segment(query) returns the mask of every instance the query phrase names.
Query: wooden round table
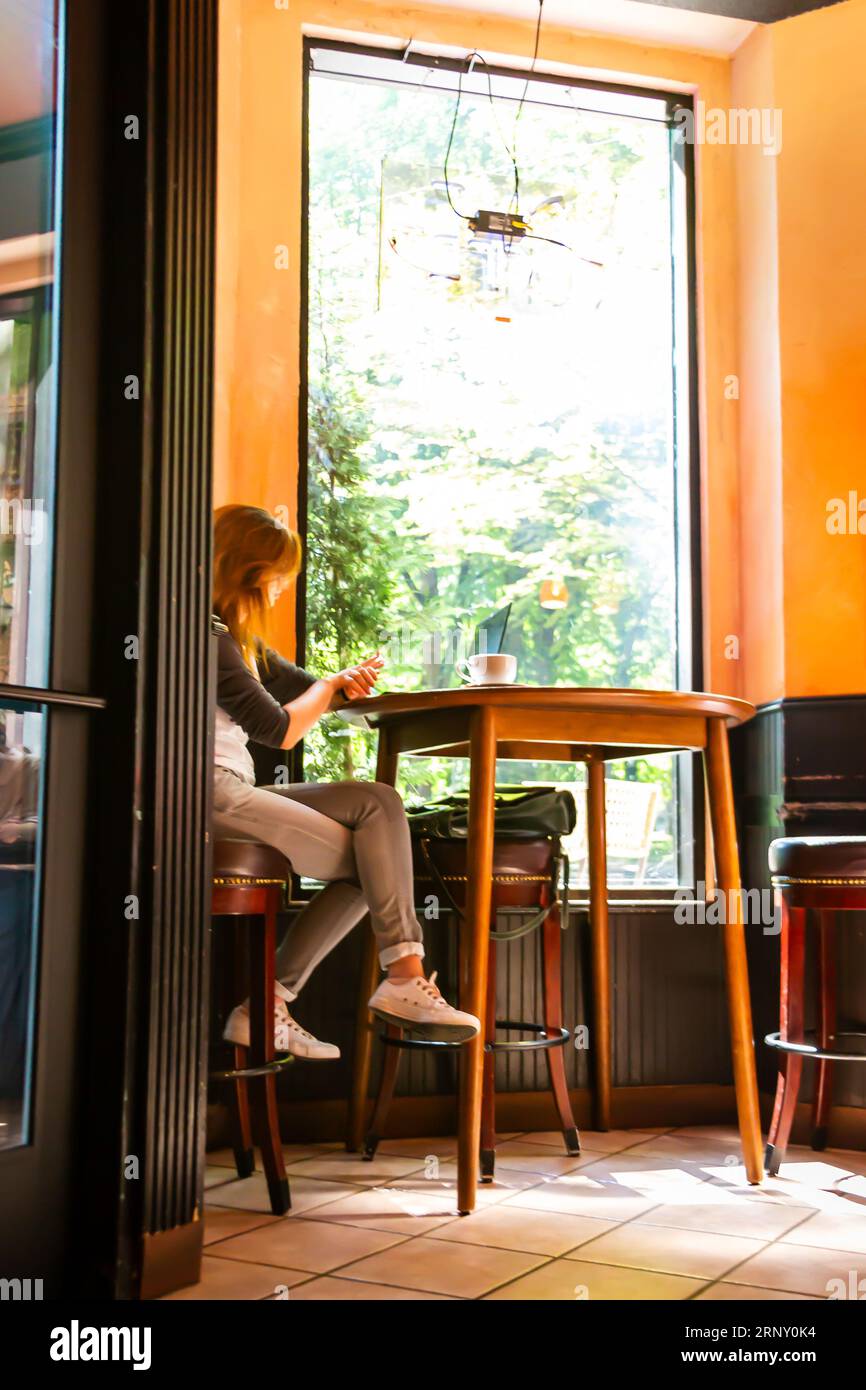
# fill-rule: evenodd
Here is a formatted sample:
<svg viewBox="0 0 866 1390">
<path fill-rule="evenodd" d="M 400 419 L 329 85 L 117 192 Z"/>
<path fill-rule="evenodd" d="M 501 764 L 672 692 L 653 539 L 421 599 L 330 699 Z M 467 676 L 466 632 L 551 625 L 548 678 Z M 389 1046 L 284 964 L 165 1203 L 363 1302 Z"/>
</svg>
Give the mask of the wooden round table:
<svg viewBox="0 0 866 1390">
<path fill-rule="evenodd" d="M 586 763 L 588 768 L 587 812 L 593 993 L 595 1002 L 593 1061 L 597 1126 L 609 1129 L 611 1098 L 611 1024 L 605 821 L 605 762 L 665 752 L 700 750 L 704 757 L 717 886 L 732 907 L 723 929 L 734 1082 L 745 1169 L 750 1184 L 762 1181 L 762 1145 L 727 726 L 751 718 L 755 708 L 739 699 L 709 693 L 516 686 L 466 686 L 456 689 L 387 694 L 347 703 L 346 711 L 361 716 L 379 733 L 377 780 L 394 785 L 400 754 L 469 758 L 470 766 L 468 883 L 458 1006 L 482 1018 L 487 991 L 489 913 L 493 848 L 496 758 Z M 461 1049 L 458 1115 L 458 1209 L 473 1211 L 478 1171 L 484 1040 L 481 1034 Z M 379 976 L 374 936 L 368 932 L 362 973 L 348 1141 L 351 1150 L 362 1147 L 373 1038 L 372 1019 L 365 1006 Z"/>
</svg>

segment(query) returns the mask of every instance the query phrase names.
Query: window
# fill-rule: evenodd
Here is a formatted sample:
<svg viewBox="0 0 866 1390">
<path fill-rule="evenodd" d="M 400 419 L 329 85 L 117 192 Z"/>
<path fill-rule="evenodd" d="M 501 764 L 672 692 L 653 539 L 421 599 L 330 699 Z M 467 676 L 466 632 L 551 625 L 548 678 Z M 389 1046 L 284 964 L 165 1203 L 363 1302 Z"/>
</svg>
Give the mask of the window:
<svg viewBox="0 0 866 1390">
<path fill-rule="evenodd" d="M 336 670 L 364 652 L 381 649 L 387 657 L 387 687 L 425 688 L 457 684 L 454 661 L 471 650 L 476 623 L 511 602 L 506 648 L 518 658 L 518 680 L 530 684 L 672 688 L 694 686 L 692 552 L 688 179 L 671 122 L 676 103 L 661 95 L 491 69 L 478 56 L 462 64 L 413 54 L 408 58 L 309 42 L 305 508 L 308 569 L 302 624 L 310 666 Z M 665 756 L 608 766 L 611 882 L 624 888 L 668 886 L 692 880 L 691 759 Z M 374 764 L 372 740 L 331 718 L 307 741 L 306 776 L 371 776 Z M 455 760 L 403 759 L 400 788 L 407 801 L 424 800 L 466 783 L 466 764 Z M 499 782 L 555 781 L 574 788 L 580 807 L 583 769 L 549 763 L 499 763 Z M 477 213 L 523 217 L 530 230 L 490 231 Z M 575 885 L 587 881 L 580 817 L 571 852 Z"/>
</svg>

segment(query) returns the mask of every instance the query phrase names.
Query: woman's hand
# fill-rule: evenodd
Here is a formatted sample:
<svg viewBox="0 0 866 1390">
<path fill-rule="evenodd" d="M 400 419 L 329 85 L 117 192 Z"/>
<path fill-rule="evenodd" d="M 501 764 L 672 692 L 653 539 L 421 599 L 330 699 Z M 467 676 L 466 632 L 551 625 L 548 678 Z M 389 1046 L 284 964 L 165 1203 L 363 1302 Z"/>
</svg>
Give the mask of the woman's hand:
<svg viewBox="0 0 866 1390">
<path fill-rule="evenodd" d="M 280 747 L 287 749 L 295 746 L 318 721 L 325 712 L 341 707 L 347 699 L 361 698 L 370 694 L 384 664 L 384 659 L 378 654 L 338 673 L 318 680 L 294 700 L 283 707 L 288 710 L 290 717 L 289 728 Z"/>
<path fill-rule="evenodd" d="M 347 700 L 367 697 L 371 694 L 384 664 L 384 658 L 377 653 L 375 656 L 365 659 L 353 667 L 347 668 L 325 679 L 332 685 L 335 696 L 341 695 Z"/>
</svg>

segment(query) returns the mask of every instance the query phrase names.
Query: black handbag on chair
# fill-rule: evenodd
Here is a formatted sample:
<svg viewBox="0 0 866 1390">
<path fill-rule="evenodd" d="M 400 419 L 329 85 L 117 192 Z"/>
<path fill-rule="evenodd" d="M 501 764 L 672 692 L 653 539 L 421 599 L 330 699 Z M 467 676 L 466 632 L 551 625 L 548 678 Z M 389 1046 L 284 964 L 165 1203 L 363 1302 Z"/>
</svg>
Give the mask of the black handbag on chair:
<svg viewBox="0 0 866 1390">
<path fill-rule="evenodd" d="M 562 853 L 560 839 L 573 831 L 576 821 L 576 807 L 572 793 L 549 786 L 526 789 L 507 785 L 495 788 L 493 880 L 513 906 L 539 900 L 538 883 L 548 884 L 547 900 L 533 919 L 512 930 L 492 930 L 492 939 L 512 940 L 534 931 L 555 910 L 562 908 L 561 892 L 567 897 L 569 869 L 567 856 Z M 406 809 L 412 835 L 416 880 L 432 882 L 460 921 L 464 919 L 463 900 L 465 889 L 469 794 L 455 793 L 426 804 Z M 567 913 L 561 913 L 563 928 L 567 923 Z"/>
<path fill-rule="evenodd" d="M 576 806 L 572 793 L 549 786 L 526 788 L 504 785 L 495 788 L 494 807 L 494 835 L 497 839 L 505 836 L 533 838 L 570 835 L 576 823 Z M 407 808 L 407 816 L 413 836 L 442 839 L 466 839 L 468 831 L 469 794 L 461 791 L 422 805 Z"/>
</svg>

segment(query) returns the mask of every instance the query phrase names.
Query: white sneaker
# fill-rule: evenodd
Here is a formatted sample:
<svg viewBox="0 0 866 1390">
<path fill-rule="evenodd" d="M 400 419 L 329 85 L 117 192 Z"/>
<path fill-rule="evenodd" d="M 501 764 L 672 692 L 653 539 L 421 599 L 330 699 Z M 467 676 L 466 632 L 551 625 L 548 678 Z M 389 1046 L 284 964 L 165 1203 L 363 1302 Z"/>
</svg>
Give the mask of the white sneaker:
<svg viewBox="0 0 866 1390">
<path fill-rule="evenodd" d="M 336 1045 L 320 1041 L 300 1026 L 288 1011 L 287 1004 L 296 998 L 279 981 L 275 981 L 274 1036 L 275 1050 L 279 1053 L 287 1053 L 310 1060 L 331 1060 L 340 1058 L 340 1050 Z M 250 1046 L 250 1026 L 249 1003 L 246 1001 L 231 1011 L 222 1035 L 225 1040 L 246 1047 Z"/>
<path fill-rule="evenodd" d="M 425 1041 L 466 1042 L 480 1032 L 480 1021 L 475 1016 L 455 1009 L 444 999 L 435 983 L 436 977 L 435 971 L 429 979 L 419 976 L 404 978 L 385 977 L 367 1004 L 374 1015 L 386 1022 L 405 1028 Z"/>
</svg>

